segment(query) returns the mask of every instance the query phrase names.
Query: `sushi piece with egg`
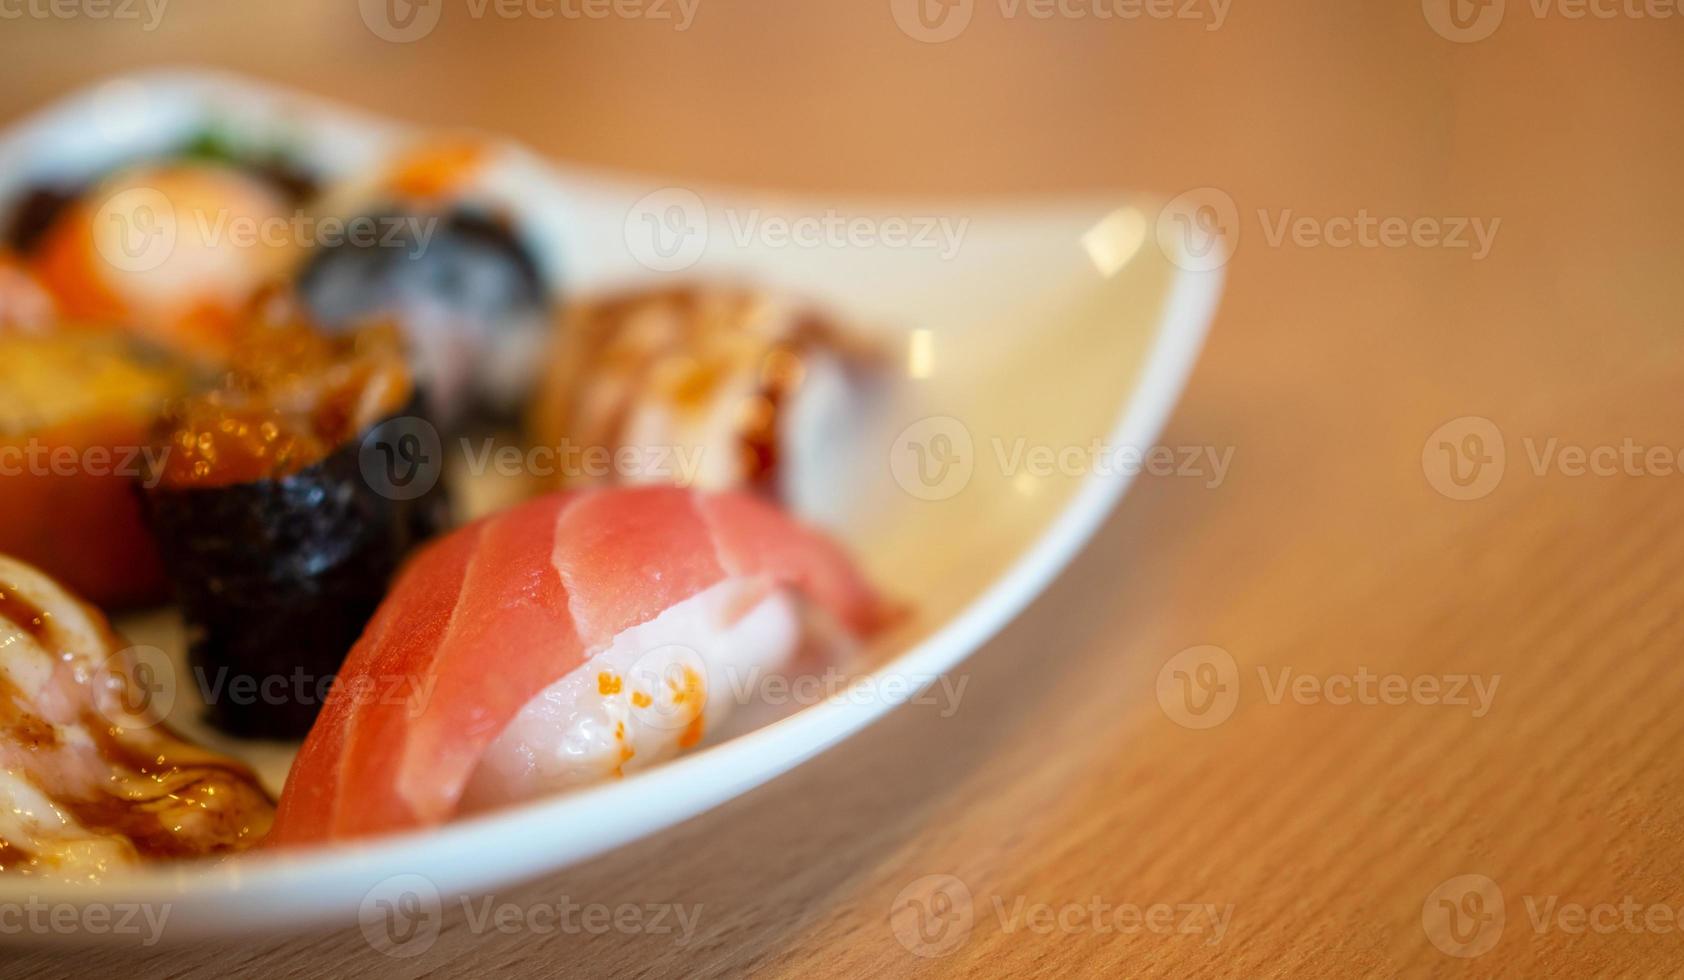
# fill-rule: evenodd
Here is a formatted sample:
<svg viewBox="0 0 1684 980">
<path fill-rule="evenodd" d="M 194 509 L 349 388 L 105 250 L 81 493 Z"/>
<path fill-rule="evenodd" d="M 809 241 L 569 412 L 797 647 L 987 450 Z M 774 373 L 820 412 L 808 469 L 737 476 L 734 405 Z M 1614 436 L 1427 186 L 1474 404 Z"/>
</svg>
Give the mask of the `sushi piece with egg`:
<svg viewBox="0 0 1684 980">
<path fill-rule="evenodd" d="M 866 416 L 883 376 L 881 353 L 805 304 L 759 290 L 707 285 L 687 285 L 618 294 L 573 306 L 560 324 L 542 383 L 530 410 L 529 439 L 557 455 L 556 483 L 563 486 L 672 483 L 707 490 L 744 489 L 766 496 L 811 519 L 827 512 L 830 458 L 850 427 Z"/>
<path fill-rule="evenodd" d="M 760 671 L 789 670 L 824 656 L 842 657 L 889 622 L 890 609 L 837 544 L 754 496 L 739 493 L 712 495 L 671 488 L 636 488 L 550 494 L 470 524 L 428 545 L 406 567 L 349 658 L 284 787 L 271 842 L 282 845 L 327 841 L 436 825 L 458 816 L 612 779 L 659 762 L 701 742 L 737 709 L 738 693 Z"/>
<path fill-rule="evenodd" d="M 284 188 L 243 168 L 211 160 L 183 159 L 129 166 L 104 177 L 53 213 L 41 231 L 32 234 L 29 262 L 65 318 L 127 331 L 205 365 L 225 362 L 237 344 L 242 314 L 255 291 L 288 272 L 299 254 L 293 234 L 295 206 Z"/>
</svg>

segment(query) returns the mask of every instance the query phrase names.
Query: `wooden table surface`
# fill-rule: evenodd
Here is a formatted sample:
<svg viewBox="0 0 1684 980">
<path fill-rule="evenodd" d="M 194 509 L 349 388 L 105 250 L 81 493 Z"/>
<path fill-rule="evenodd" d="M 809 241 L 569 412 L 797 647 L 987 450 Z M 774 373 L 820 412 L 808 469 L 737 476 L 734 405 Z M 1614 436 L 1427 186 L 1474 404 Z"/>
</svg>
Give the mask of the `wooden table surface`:
<svg viewBox="0 0 1684 980">
<path fill-rule="evenodd" d="M 0 114 L 9 118 L 97 75 L 180 61 L 231 67 L 414 119 L 504 130 L 559 158 L 795 188 L 965 194 L 1124 186 L 1166 193 L 1216 186 L 1238 205 L 1240 241 L 1210 344 L 1163 442 L 1235 449 L 1221 485 L 1144 477 L 1067 575 L 961 670 L 968 683 L 957 713 L 912 705 L 786 777 L 656 838 L 496 897 L 525 909 L 561 901 L 702 906 L 689 942 L 647 932 L 479 934 L 455 913 L 429 951 L 410 960 L 380 956 L 356 929 L 151 952 L 8 953 L 6 971 L 69 976 L 480 976 L 506 969 L 547 976 L 1198 975 L 1680 975 L 1684 966 L 1684 572 L 1684 247 L 1683 17 L 1639 5 L 1574 19 L 1574 6 L 1510 2 L 1494 35 L 1462 44 L 1433 31 L 1420 3 L 1277 2 L 1181 5 L 1191 18 L 1034 17 L 1014 3 L 976 3 L 969 27 L 947 43 L 922 43 L 898 29 L 887 0 L 702 0 L 688 31 L 650 20 L 474 19 L 453 3 L 430 37 L 389 44 L 365 29 L 351 0 L 268 4 L 173 0 L 154 32 L 120 21 L 12 19 L 0 25 Z M 1497 228 L 1488 251 L 1433 243 L 1337 247 L 1339 222 L 1365 215 Z M 1311 218 L 1305 235 L 1275 235 L 1282 219 Z"/>
</svg>

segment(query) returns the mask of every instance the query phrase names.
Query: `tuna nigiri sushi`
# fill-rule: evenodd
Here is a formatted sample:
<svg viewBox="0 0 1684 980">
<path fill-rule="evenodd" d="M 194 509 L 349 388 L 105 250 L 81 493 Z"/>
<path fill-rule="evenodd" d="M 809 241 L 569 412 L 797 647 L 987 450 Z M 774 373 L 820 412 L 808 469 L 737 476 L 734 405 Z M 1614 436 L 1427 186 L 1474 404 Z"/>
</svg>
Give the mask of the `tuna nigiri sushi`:
<svg viewBox="0 0 1684 980">
<path fill-rule="evenodd" d="M 668 487 L 575 492 L 546 496 L 457 530 L 425 547 L 407 566 L 356 645 L 288 775 L 270 844 L 316 842 L 435 825 L 458 815 L 607 779 L 678 753 L 701 739 L 733 707 L 724 680 L 734 670 L 779 669 L 816 645 L 837 652 L 883 625 L 886 606 L 837 545 L 748 493 L 710 495 Z"/>
</svg>

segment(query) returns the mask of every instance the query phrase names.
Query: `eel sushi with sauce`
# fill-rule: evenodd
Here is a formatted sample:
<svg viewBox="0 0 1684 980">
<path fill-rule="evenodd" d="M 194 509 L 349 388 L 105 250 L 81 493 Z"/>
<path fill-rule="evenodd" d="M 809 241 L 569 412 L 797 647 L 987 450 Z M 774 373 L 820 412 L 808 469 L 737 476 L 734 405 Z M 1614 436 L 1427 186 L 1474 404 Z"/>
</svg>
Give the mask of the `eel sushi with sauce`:
<svg viewBox="0 0 1684 980">
<path fill-rule="evenodd" d="M 273 818 L 273 804 L 254 776 L 243 764 L 184 742 L 163 724 L 160 693 L 167 697 L 165 662 L 138 657 L 120 642 L 101 615 L 36 568 L 0 554 L 0 872 L 86 881 L 136 866 L 146 859 L 211 856 L 241 851 L 264 836 Z"/>
<path fill-rule="evenodd" d="M 37 565 L 88 599 L 104 606 L 133 606 L 163 599 L 169 592 L 157 550 L 143 519 L 136 493 L 142 479 L 150 430 L 166 404 L 186 392 L 190 378 L 174 360 L 123 336 L 55 327 L 41 333 L 0 330 L 0 551 Z"/>
<path fill-rule="evenodd" d="M 426 546 L 409 562 L 353 651 L 288 776 L 270 843 L 289 846 L 431 826 L 474 812 L 606 780 L 650 765 L 695 745 L 724 721 L 759 674 L 841 657 L 888 622 L 891 611 L 838 545 L 755 496 L 741 493 L 711 495 L 673 488 L 621 488 L 546 495 L 466 526 Z"/>
<path fill-rule="evenodd" d="M 145 509 L 188 625 L 191 662 L 212 723 L 231 734 L 299 738 L 306 732 L 341 661 L 386 591 L 388 581 L 409 548 L 448 523 L 439 445 L 428 424 L 411 414 L 417 397 L 396 331 L 378 326 L 335 337 L 316 332 L 277 297 L 259 323 L 247 331 L 221 386 L 177 403 L 160 422 L 155 448 L 161 463 L 144 493 Z"/>
<path fill-rule="evenodd" d="M 615 295 L 571 307 L 560 326 L 546 373 L 530 411 L 530 441 L 557 452 L 559 486 L 672 483 L 708 490 L 746 489 L 768 497 L 811 519 L 824 514 L 829 470 L 826 457 L 873 401 L 871 393 L 884 372 L 880 353 L 807 306 L 752 289 L 691 285 Z"/>
</svg>

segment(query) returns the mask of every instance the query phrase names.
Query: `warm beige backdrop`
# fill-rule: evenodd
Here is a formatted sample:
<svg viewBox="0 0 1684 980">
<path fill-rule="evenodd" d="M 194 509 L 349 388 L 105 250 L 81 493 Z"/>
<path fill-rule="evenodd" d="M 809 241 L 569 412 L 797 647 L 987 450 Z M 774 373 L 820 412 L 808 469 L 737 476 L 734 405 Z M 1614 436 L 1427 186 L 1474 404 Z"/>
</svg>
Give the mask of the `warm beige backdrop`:
<svg viewBox="0 0 1684 980">
<path fill-rule="evenodd" d="M 1218 30 L 1208 0 L 1187 20 L 1003 17 L 1003 0 L 978 0 L 970 27 L 950 43 L 925 45 L 898 31 L 887 0 L 702 0 L 688 32 L 654 22 L 472 19 L 454 3 L 433 36 L 406 46 L 379 41 L 347 0 L 276 3 L 171 0 L 156 32 L 127 23 L 0 21 L 0 116 L 10 117 L 91 78 L 137 66 L 185 61 L 231 67 L 410 118 L 505 130 L 554 155 L 593 163 L 806 189 L 965 193 L 1129 186 L 1166 193 L 1215 185 L 1239 203 L 1242 235 L 1215 334 L 1165 442 L 1235 448 L 1232 474 L 1215 490 L 1180 479 L 1143 479 L 1069 575 L 965 668 L 969 687 L 955 717 L 913 706 L 790 776 L 675 831 L 500 899 L 703 903 L 700 931 L 686 949 L 661 936 L 472 935 L 458 916 L 425 957 L 397 962 L 372 953 L 356 930 L 206 949 L 7 960 L 50 975 L 342 975 L 348 971 L 468 977 L 507 967 L 542 975 L 888 976 L 917 972 L 1154 975 L 1669 975 L 1684 962 L 1684 934 L 1647 927 L 1576 933 L 1543 911 L 1570 903 L 1684 907 L 1684 475 L 1538 476 L 1526 450 L 1565 444 L 1684 448 L 1684 190 L 1684 16 L 1583 18 L 1513 0 L 1494 36 L 1462 45 L 1434 33 L 1415 0 L 1235 2 Z M 1489 714 L 1451 706 L 1270 703 L 1256 666 L 1325 678 L 1357 672 L 1500 677 Z M 1493 251 L 1270 244 L 1257 214 L 1501 219 Z M 1206 902 L 1234 908 L 1223 936 L 1005 928 L 1020 897 L 1026 906 Z M 1172 653 L 1203 643 L 1225 647 L 1239 664 L 1240 707 L 1224 724 L 1199 732 L 1173 723 L 1154 696 L 1154 677 Z M 1422 446 L 1440 423 L 1471 414 L 1499 426 L 1510 454 L 1502 483 L 1484 499 L 1460 503 L 1436 492 L 1423 471 Z M 1508 914 L 1495 949 L 1471 960 L 1442 954 L 1423 931 L 1423 904 L 1442 881 L 1477 872 L 1497 882 Z M 956 874 L 973 896 L 974 930 L 954 952 L 927 961 L 911 954 L 888 922 L 897 892 L 928 873 Z"/>
</svg>

